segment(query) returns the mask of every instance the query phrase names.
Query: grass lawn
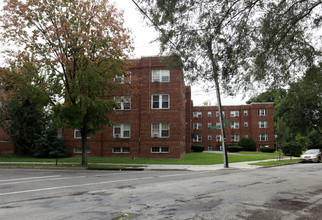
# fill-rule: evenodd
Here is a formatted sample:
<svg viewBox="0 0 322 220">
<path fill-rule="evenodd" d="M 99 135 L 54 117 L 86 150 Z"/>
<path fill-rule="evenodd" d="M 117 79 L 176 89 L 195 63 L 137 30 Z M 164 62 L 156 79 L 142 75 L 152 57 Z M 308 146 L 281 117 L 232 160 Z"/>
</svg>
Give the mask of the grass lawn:
<svg viewBox="0 0 322 220">
<path fill-rule="evenodd" d="M 9 167 L 7 166 L 14 167 L 73 167 L 92 168 L 120 168 L 139 167 L 144 167 L 141 165 L 116 165 L 96 164 L 92 164 L 85 166 L 80 165 L 80 163 L 58 163 L 57 166 L 54 164 L 39 163 L 34 164 L 19 162 L 15 163 L 5 163 L 1 164 L 0 162 L 0 166 L 2 166 Z"/>
<path fill-rule="evenodd" d="M 251 165 L 267 166 L 269 166 L 283 164 L 298 163 L 300 162 L 300 159 L 294 159 L 290 160 L 289 159 L 285 160 L 281 160 L 277 161 L 277 160 L 272 161 L 260 162 L 255 163 L 251 163 Z"/>
<path fill-rule="evenodd" d="M 130 158 L 118 158 L 96 157 L 88 157 L 88 163 L 94 164 L 101 163 L 127 164 L 165 164 L 200 165 L 223 164 L 223 155 L 214 153 L 190 153 L 185 155 L 181 160 L 173 159 L 152 159 L 138 158 L 134 159 Z M 277 155 L 258 152 L 262 154 L 246 155 L 236 155 L 228 154 L 228 162 L 230 163 L 237 162 L 252 161 L 270 159 L 275 159 Z M 41 158 L 23 157 L 19 157 L 12 155 L 0 155 L 0 162 L 15 162 L 19 163 L 26 162 L 55 162 L 55 158 Z M 71 157 L 67 158 L 62 158 L 58 160 L 58 163 L 81 163 L 81 157 Z"/>
</svg>

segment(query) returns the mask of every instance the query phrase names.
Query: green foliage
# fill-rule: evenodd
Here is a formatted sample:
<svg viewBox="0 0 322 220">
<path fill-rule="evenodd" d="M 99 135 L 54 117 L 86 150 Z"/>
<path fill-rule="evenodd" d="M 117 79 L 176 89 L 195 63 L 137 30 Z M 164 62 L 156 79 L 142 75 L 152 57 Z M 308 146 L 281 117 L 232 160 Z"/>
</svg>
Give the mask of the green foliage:
<svg viewBox="0 0 322 220">
<path fill-rule="evenodd" d="M 302 147 L 299 143 L 293 142 L 289 142 L 291 143 L 288 143 L 282 147 L 282 149 L 283 153 L 287 156 L 300 156 L 302 153 Z"/>
<path fill-rule="evenodd" d="M 265 152 L 272 153 L 276 151 L 276 148 L 272 147 L 261 147 L 260 150 L 261 152 Z"/>
<path fill-rule="evenodd" d="M 297 82 L 291 84 L 286 97 L 282 102 L 276 113 L 278 117 L 281 117 L 291 129 L 292 132 L 298 132 L 304 135 L 311 131 L 312 129 L 316 130 L 320 134 L 322 134 L 322 69 L 322 62 L 320 65 L 311 67 L 305 74 L 303 78 Z"/>
<path fill-rule="evenodd" d="M 244 151 L 256 151 L 256 142 L 251 138 L 244 138 L 242 139 L 238 142 L 239 147 L 240 145 Z"/>
<path fill-rule="evenodd" d="M 248 104 L 250 104 L 254 102 L 274 102 L 274 105 L 278 105 L 281 101 L 285 97 L 287 92 L 286 91 L 285 89 L 273 89 L 262 93 L 255 97 L 250 98 L 248 101 L 245 102 Z"/>
<path fill-rule="evenodd" d="M 231 145 L 227 146 L 228 153 L 229 152 L 238 152 L 243 150 L 244 149 L 240 146 L 236 145 Z"/>
<path fill-rule="evenodd" d="M 192 145 L 191 150 L 195 152 L 203 152 L 204 150 L 204 146 L 200 145 Z"/>
<path fill-rule="evenodd" d="M 308 149 L 322 149 L 322 135 L 317 132 L 317 131 L 314 130 L 310 132 L 308 136 Z"/>
</svg>

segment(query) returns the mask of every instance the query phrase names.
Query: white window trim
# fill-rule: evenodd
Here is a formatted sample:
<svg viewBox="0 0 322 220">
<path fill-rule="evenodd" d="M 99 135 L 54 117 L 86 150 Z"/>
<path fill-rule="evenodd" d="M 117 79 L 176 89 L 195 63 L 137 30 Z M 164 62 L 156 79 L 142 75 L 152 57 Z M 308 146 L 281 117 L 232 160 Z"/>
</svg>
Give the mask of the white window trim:
<svg viewBox="0 0 322 220">
<path fill-rule="evenodd" d="M 131 136 L 131 128 L 130 123 L 117 123 L 119 124 L 115 124 L 113 127 L 113 138 L 130 138 Z M 124 130 L 125 132 L 124 127 L 125 125 L 129 125 L 129 137 L 124 137 Z M 120 134 L 115 134 L 115 128 L 116 126 L 120 126 Z"/>
<path fill-rule="evenodd" d="M 79 132 L 80 134 L 80 130 L 76 129 L 74 129 L 74 139 L 81 139 L 81 136 L 77 137 L 79 136 L 76 136 L 76 133 Z M 90 139 L 92 137 L 88 135 L 87 138 L 88 139 Z"/>
<path fill-rule="evenodd" d="M 235 111 L 230 111 L 230 117 L 239 117 L 239 111 L 237 111 L 233 110 Z"/>
<path fill-rule="evenodd" d="M 76 154 L 81 154 L 82 152 L 82 147 L 74 147 L 73 149 L 73 153 Z M 87 152 L 88 154 L 92 152 L 91 151 L 90 147 L 87 147 Z"/>
<path fill-rule="evenodd" d="M 152 70 L 152 74 L 151 78 L 152 82 L 166 83 L 170 82 L 170 70 L 166 69 L 154 69 L 156 70 Z M 167 75 L 168 76 L 168 80 L 166 81 L 161 80 L 163 79 L 162 77 L 163 75 Z M 155 76 L 156 72 L 158 75 L 159 76 Z"/>
<path fill-rule="evenodd" d="M 168 94 L 152 94 L 151 97 L 151 108 L 154 109 L 170 109 L 170 95 Z M 168 107 L 166 108 L 162 108 L 162 98 L 164 95 L 168 96 Z M 159 108 L 154 108 L 153 105 L 153 97 L 155 96 L 159 96 Z"/>
<path fill-rule="evenodd" d="M 151 137 L 154 138 L 170 138 L 170 123 L 166 122 L 152 122 L 151 125 Z M 162 126 L 163 124 L 167 124 L 168 126 L 168 136 L 162 136 Z M 154 133 L 153 130 L 153 124 L 157 124 L 159 125 L 158 132 L 159 133 Z"/>
<path fill-rule="evenodd" d="M 212 127 L 212 123 L 210 122 L 208 122 L 208 126 L 207 124 L 208 128 Z"/>
<path fill-rule="evenodd" d="M 231 125 L 231 129 L 239 129 L 239 122 L 232 122 Z"/>
<path fill-rule="evenodd" d="M 202 123 L 198 122 L 197 123 L 193 123 L 193 129 L 197 130 L 201 130 L 202 128 Z"/>
<path fill-rule="evenodd" d="M 244 122 L 244 127 L 248 127 L 248 122 Z"/>
<path fill-rule="evenodd" d="M 114 82 L 119 82 L 121 84 L 131 84 L 131 78 L 132 74 L 131 71 L 125 71 L 122 75 L 118 75 L 114 77 Z"/>
<path fill-rule="evenodd" d="M 248 116 L 248 110 L 244 110 L 244 116 Z"/>
<path fill-rule="evenodd" d="M 231 136 L 231 140 L 232 142 L 236 142 L 240 141 L 240 136 L 237 134 L 232 134 Z M 234 138 L 233 139 L 233 137 L 234 137 Z"/>
<path fill-rule="evenodd" d="M 210 111 L 208 111 L 207 115 L 209 116 L 207 117 L 212 117 L 212 112 Z"/>
<path fill-rule="evenodd" d="M 219 111 L 216 111 L 216 117 L 219 117 Z M 225 111 L 222 111 L 222 114 L 224 118 L 225 116 Z"/>
<path fill-rule="evenodd" d="M 263 142 L 268 141 L 268 134 L 260 134 L 258 135 L 259 141 L 261 141 Z"/>
<path fill-rule="evenodd" d="M 265 109 L 259 109 L 258 111 L 258 115 L 261 116 L 266 116 L 267 114 L 267 110 Z"/>
<path fill-rule="evenodd" d="M 193 138 L 193 142 L 202 142 L 202 135 L 196 135 L 197 138 L 195 138 L 197 139 Z"/>
<path fill-rule="evenodd" d="M 130 153 L 130 149 L 130 147 L 112 147 L 112 153 L 122 154 L 124 153 L 127 154 L 125 153 Z M 115 148 L 119 148 L 122 150 L 119 152 L 114 151 Z M 128 148 L 129 150 L 129 151 L 124 151 L 124 148 Z"/>
<path fill-rule="evenodd" d="M 212 140 L 212 135 L 208 135 L 208 140 Z"/>
<path fill-rule="evenodd" d="M 202 118 L 202 112 L 200 111 L 197 111 L 193 112 L 193 118 Z"/>
<path fill-rule="evenodd" d="M 162 146 L 158 147 L 153 147 L 149 148 L 151 149 L 151 153 L 170 153 L 170 147 L 163 147 L 165 146 L 161 147 Z M 153 148 L 159 148 L 159 151 L 158 152 L 152 151 Z M 162 151 L 162 148 L 168 148 L 168 151 Z"/>
<path fill-rule="evenodd" d="M 118 104 L 119 106 L 120 104 L 120 108 L 115 108 L 115 110 L 120 110 L 127 111 L 131 110 L 131 96 L 115 96 L 114 99 Z M 124 101 L 127 101 L 125 100 L 129 101 L 129 104 L 130 108 L 128 109 L 124 109 L 124 103 L 128 103 Z"/>
<path fill-rule="evenodd" d="M 258 127 L 261 128 L 267 128 L 267 121 L 258 121 Z"/>
<path fill-rule="evenodd" d="M 216 141 L 222 141 L 222 136 L 219 134 L 217 134 L 216 137 Z"/>
</svg>

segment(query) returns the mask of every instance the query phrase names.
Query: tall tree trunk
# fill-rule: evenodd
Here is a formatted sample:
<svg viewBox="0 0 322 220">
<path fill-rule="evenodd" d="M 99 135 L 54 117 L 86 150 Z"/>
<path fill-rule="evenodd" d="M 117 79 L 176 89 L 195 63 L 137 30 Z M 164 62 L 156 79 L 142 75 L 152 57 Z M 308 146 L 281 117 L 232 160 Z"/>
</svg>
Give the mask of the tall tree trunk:
<svg viewBox="0 0 322 220">
<path fill-rule="evenodd" d="M 221 131 L 222 140 L 222 144 L 224 159 L 224 168 L 228 168 L 229 167 L 228 162 L 227 150 L 225 142 L 226 141 L 225 132 L 223 117 L 222 110 L 221 100 L 220 91 L 219 85 L 218 78 L 215 78 L 215 82 L 216 92 L 218 106 L 219 116 Z"/>
</svg>

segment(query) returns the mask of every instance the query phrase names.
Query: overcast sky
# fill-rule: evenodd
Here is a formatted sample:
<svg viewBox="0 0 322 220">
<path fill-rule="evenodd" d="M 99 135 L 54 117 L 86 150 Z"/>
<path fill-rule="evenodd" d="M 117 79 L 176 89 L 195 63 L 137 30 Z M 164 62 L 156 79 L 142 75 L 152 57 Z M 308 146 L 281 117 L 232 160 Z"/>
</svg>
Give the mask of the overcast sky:
<svg viewBox="0 0 322 220">
<path fill-rule="evenodd" d="M 146 23 L 146 20 L 143 21 L 143 16 L 137 9 L 135 4 L 130 0 L 112 0 L 118 8 L 124 11 L 125 26 L 130 29 L 131 29 L 134 40 L 134 45 L 135 49 L 133 53 L 132 58 L 139 58 L 143 56 L 155 56 L 159 55 L 159 44 L 154 41 L 158 35 L 158 34 L 153 27 L 149 27 Z M 208 100 L 213 106 L 217 103 L 214 88 L 207 93 L 202 90 L 204 90 L 202 85 L 195 86 L 195 84 L 192 88 L 192 98 L 195 105 L 201 105 Z M 222 105 L 237 105 L 244 104 L 249 98 L 242 99 L 242 95 L 238 95 L 235 97 L 227 97 L 224 95 L 222 95 Z"/>
</svg>

